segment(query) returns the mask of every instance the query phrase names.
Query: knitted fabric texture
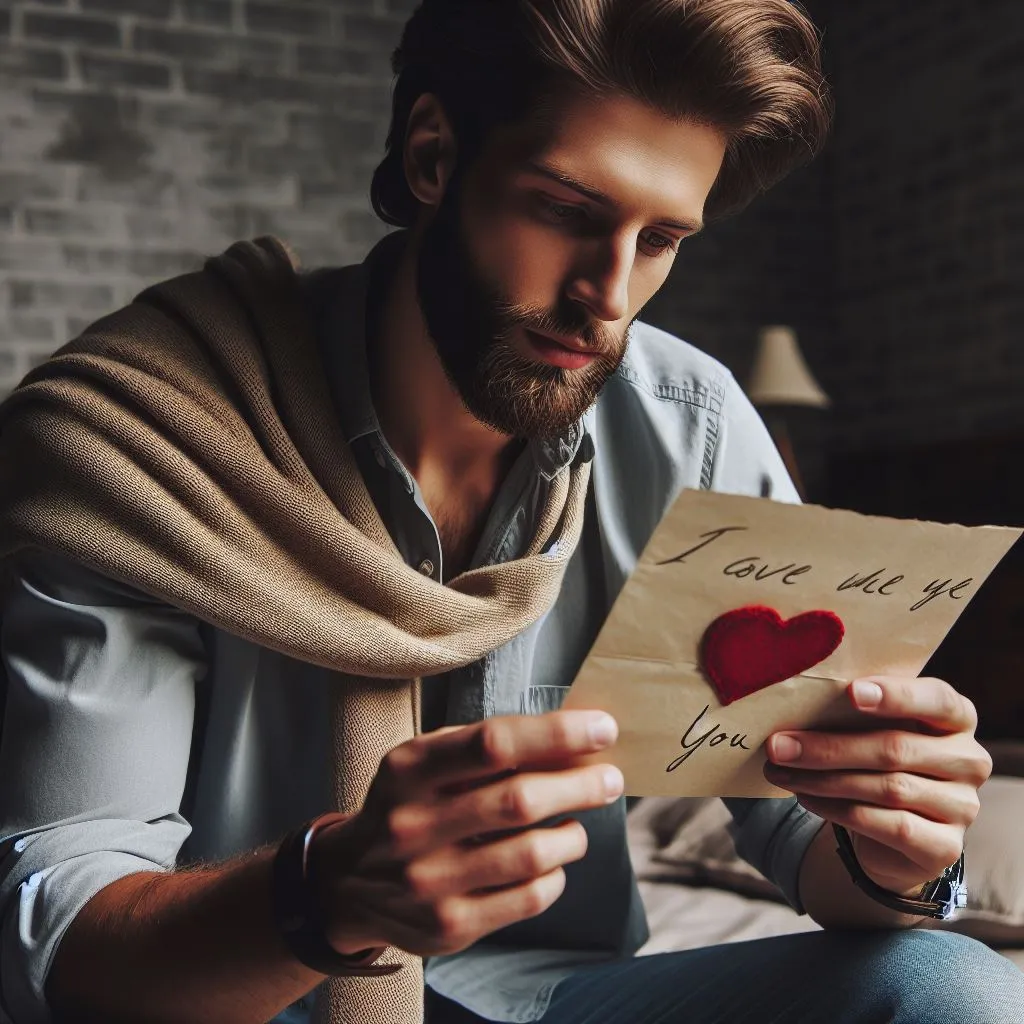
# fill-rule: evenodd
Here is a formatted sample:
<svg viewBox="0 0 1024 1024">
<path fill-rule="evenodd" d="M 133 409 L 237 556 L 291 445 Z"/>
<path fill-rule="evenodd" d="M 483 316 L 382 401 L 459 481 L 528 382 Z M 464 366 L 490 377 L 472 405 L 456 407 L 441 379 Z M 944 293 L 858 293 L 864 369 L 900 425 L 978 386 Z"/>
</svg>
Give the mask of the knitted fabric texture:
<svg viewBox="0 0 1024 1024">
<path fill-rule="evenodd" d="M 146 289 L 129 306 L 98 321 L 27 377 L 0 409 L 0 565 L 23 548 L 53 550 L 255 643 L 339 672 L 333 703 L 332 773 L 336 810 L 358 811 L 383 755 L 418 731 L 418 677 L 465 666 L 513 638 L 552 606 L 582 526 L 590 463 L 579 459 L 554 478 L 527 550 L 519 560 L 467 572 L 443 586 L 403 563 L 365 487 L 336 417 L 294 261 L 279 241 L 238 242 L 199 271 Z M 391 948 L 379 963 L 402 962 L 405 969 L 384 978 L 331 978 L 318 1015 L 332 1024 L 411 1024 L 422 1020 L 422 962 Z"/>
<path fill-rule="evenodd" d="M 838 648 L 844 636 L 844 626 L 838 615 L 831 611 L 813 610 L 784 621 L 776 610 L 761 606 L 749 606 L 730 611 L 716 618 L 706 630 L 701 643 L 701 663 L 724 706 L 766 687 L 798 675 L 824 660 Z"/>
</svg>

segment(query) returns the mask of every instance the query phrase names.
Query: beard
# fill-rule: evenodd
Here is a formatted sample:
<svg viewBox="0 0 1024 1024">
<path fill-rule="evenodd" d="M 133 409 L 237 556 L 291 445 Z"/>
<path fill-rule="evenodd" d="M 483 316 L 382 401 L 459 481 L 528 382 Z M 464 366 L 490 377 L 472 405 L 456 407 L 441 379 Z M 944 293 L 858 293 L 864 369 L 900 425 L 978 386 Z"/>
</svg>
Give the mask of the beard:
<svg viewBox="0 0 1024 1024">
<path fill-rule="evenodd" d="M 460 186 L 454 178 L 425 233 L 418 256 L 417 294 L 428 332 L 445 373 L 472 416 L 500 433 L 523 439 L 549 438 L 562 434 L 588 410 L 623 359 L 628 343 L 628 330 L 620 334 L 590 317 L 582 306 L 569 300 L 553 311 L 513 302 L 478 272 L 464 237 L 460 214 Z M 512 338 L 517 327 L 582 339 L 596 357 L 583 368 L 565 369 L 529 359 L 515 349 Z"/>
</svg>

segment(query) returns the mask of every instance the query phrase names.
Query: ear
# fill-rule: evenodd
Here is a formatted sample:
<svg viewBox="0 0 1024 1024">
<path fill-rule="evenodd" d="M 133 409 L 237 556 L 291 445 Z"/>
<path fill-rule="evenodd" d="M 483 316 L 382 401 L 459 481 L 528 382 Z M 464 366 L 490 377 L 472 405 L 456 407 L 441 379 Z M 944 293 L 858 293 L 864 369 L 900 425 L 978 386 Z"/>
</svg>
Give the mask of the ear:
<svg viewBox="0 0 1024 1024">
<path fill-rule="evenodd" d="M 424 93 L 418 97 L 411 111 L 407 126 L 403 157 L 404 171 L 411 191 L 422 204 L 433 207 L 439 205 L 454 171 L 456 156 L 455 137 L 448 117 L 438 97 L 430 93 Z"/>
</svg>

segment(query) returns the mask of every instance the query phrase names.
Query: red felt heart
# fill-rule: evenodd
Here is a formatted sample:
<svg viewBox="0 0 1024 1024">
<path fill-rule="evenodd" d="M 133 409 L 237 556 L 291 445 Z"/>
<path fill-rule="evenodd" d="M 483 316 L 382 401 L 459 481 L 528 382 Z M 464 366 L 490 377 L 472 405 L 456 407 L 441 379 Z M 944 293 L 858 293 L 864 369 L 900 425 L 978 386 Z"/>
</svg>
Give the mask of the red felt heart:
<svg viewBox="0 0 1024 1024">
<path fill-rule="evenodd" d="M 701 642 L 701 658 L 704 670 L 725 705 L 773 684 L 796 676 L 824 660 L 838 648 L 846 630 L 838 614 L 825 610 L 808 611 L 784 621 L 775 609 L 761 606 L 749 606 L 730 611 L 717 618 L 708 627 Z"/>
</svg>

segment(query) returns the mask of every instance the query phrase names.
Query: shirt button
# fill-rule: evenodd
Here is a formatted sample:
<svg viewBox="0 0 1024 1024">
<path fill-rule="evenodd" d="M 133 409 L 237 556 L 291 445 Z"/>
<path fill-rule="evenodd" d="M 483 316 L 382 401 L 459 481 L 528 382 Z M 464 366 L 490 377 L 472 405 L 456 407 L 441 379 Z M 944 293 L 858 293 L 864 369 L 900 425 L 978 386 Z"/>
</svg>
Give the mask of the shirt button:
<svg viewBox="0 0 1024 1024">
<path fill-rule="evenodd" d="M 432 576 L 435 569 L 434 563 L 429 559 L 424 559 L 418 564 L 417 568 L 420 573 L 426 576 Z"/>
</svg>

